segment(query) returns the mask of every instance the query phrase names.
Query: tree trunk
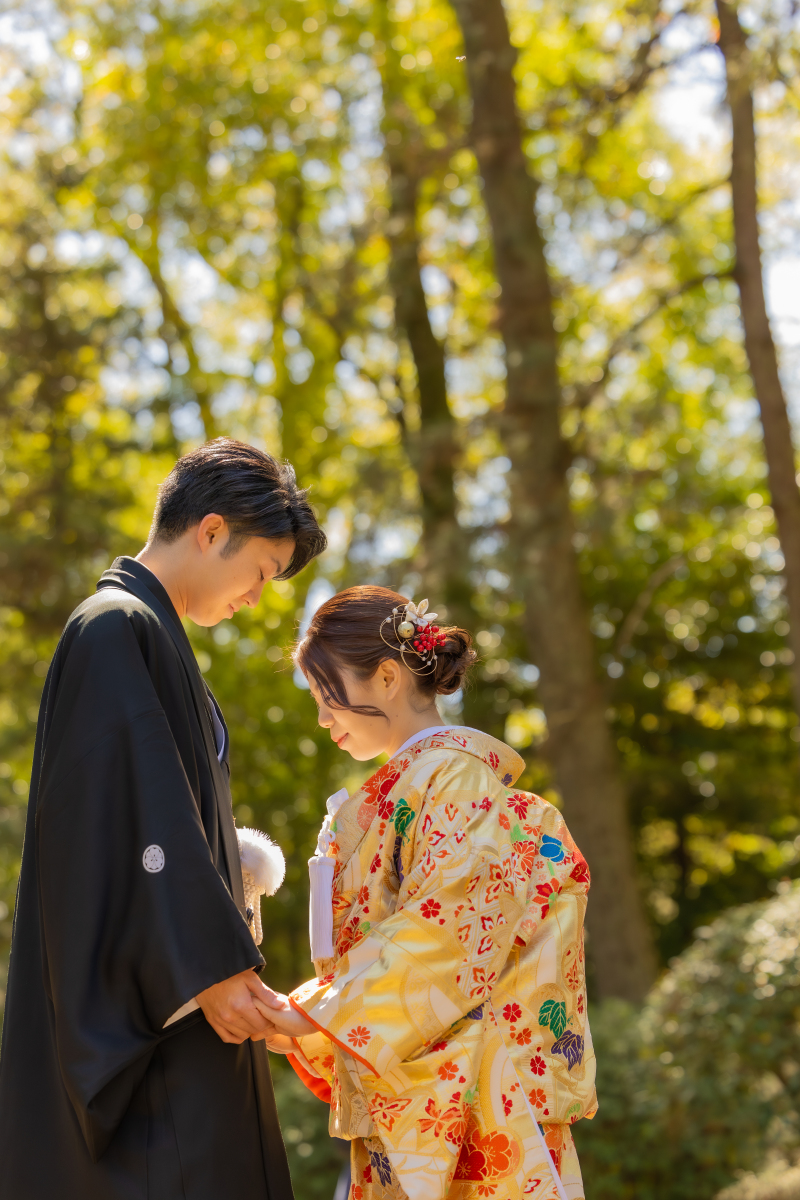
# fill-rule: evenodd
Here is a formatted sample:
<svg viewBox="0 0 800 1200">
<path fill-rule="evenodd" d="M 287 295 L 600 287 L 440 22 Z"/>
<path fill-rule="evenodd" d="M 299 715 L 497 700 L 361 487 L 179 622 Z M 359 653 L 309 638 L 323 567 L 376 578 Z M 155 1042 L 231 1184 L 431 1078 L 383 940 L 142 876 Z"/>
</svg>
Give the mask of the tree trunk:
<svg viewBox="0 0 800 1200">
<path fill-rule="evenodd" d="M 416 370 L 420 423 L 418 432 L 404 428 L 404 440 L 419 481 L 423 527 L 419 564 L 426 586 L 437 606 L 447 605 L 448 620 L 463 623 L 471 614 L 467 577 L 468 533 L 458 525 L 455 489 L 455 467 L 458 451 L 455 421 L 447 403 L 444 349 L 431 328 L 420 272 L 418 233 L 416 223 L 418 180 L 409 164 L 400 157 L 404 147 L 390 146 L 388 156 L 390 168 L 391 206 L 387 227 L 391 256 L 388 273 L 395 300 L 395 318 L 398 329 L 407 338 Z"/>
<path fill-rule="evenodd" d="M 402 96 L 402 71 L 392 43 L 393 32 L 387 17 L 381 35 L 387 48 L 383 71 L 384 115 L 382 125 L 390 177 L 390 212 L 386 230 L 390 246 L 389 281 L 395 300 L 395 322 L 398 330 L 407 340 L 416 369 L 419 430 L 410 431 L 399 413 L 405 446 L 418 480 L 423 530 L 417 564 L 423 580 L 422 593 L 448 622 L 474 632 L 479 618 L 472 601 L 473 588 L 469 578 L 471 533 L 459 524 L 455 474 L 460 451 L 457 424 L 448 405 L 444 347 L 432 330 L 421 274 L 422 266 L 418 218 L 419 187 L 429 165 L 423 135 Z M 502 736 L 505 719 L 496 709 L 493 688 L 472 686 L 464 689 L 463 716 L 465 723 Z"/>
<path fill-rule="evenodd" d="M 593 646 L 572 543 L 573 527 L 566 474 L 570 455 L 560 433 L 560 390 L 550 282 L 542 237 L 535 217 L 536 185 L 527 168 L 516 101 L 513 71 L 515 60 L 502 0 L 452 0 L 465 42 L 467 69 L 473 105 L 472 141 L 481 174 L 493 239 L 496 271 L 502 291 L 498 324 L 506 347 L 507 389 L 501 431 L 510 461 L 512 568 L 526 608 L 526 633 L 541 676 L 539 688 L 550 731 L 545 749 L 552 763 L 570 828 L 591 866 L 593 881 L 589 908 L 590 954 L 598 994 L 636 1000 L 642 999 L 655 977 L 655 958 L 637 878 L 626 809 L 626 794 L 605 714 L 604 694 L 595 673 Z"/>
<path fill-rule="evenodd" d="M 458 524 L 455 473 L 459 450 L 456 422 L 448 405 L 444 348 L 433 332 L 422 282 L 418 211 L 419 186 L 429 164 L 422 134 L 402 95 L 403 84 L 398 52 L 392 46 L 393 27 L 384 8 L 382 33 L 386 46 L 383 70 L 384 115 L 382 125 L 390 177 L 390 212 L 386 227 L 390 248 L 389 279 L 395 301 L 395 320 L 398 331 L 406 338 L 415 364 L 420 421 L 418 430 L 410 431 L 400 413 L 404 442 L 419 482 L 423 528 L 418 564 L 433 607 L 446 609 L 448 621 L 470 628 L 474 621 L 469 580 L 469 533 Z"/>
<path fill-rule="evenodd" d="M 725 59 L 728 101 L 732 122 L 732 148 L 731 181 L 736 262 L 735 277 L 739 287 L 745 346 L 760 411 L 770 490 L 784 558 L 791 647 L 795 658 L 793 685 L 796 711 L 800 714 L 800 492 L 797 485 L 792 432 L 780 378 L 776 353 L 766 309 L 759 241 L 757 187 L 756 139 L 750 69 L 750 55 L 735 7 L 724 0 L 716 0 L 720 28 L 720 47 Z"/>
</svg>

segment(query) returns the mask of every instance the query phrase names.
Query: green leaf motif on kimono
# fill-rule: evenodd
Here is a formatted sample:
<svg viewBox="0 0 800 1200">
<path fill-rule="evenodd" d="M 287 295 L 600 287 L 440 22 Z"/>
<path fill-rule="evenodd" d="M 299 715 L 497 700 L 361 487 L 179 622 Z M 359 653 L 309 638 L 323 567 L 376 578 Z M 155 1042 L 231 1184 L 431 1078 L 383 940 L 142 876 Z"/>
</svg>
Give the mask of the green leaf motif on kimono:
<svg viewBox="0 0 800 1200">
<path fill-rule="evenodd" d="M 538 1021 L 541 1027 L 550 1027 L 557 1040 L 561 1037 L 567 1025 L 566 1006 L 564 1002 L 556 1001 L 551 999 L 544 1002 L 539 1010 Z"/>
<path fill-rule="evenodd" d="M 519 824 L 516 822 L 511 831 L 511 838 L 512 844 L 520 842 L 524 842 L 528 840 L 527 835 L 524 834 Z"/>
<path fill-rule="evenodd" d="M 568 1123 L 572 1116 L 579 1116 L 582 1110 L 582 1107 L 581 1103 L 576 1101 L 571 1104 L 566 1111 L 566 1120 Z"/>
<path fill-rule="evenodd" d="M 406 830 L 411 823 L 414 817 L 414 811 L 405 799 L 402 798 L 398 800 L 393 816 L 391 820 L 395 827 L 397 834 L 402 836 L 405 841 Z"/>
<path fill-rule="evenodd" d="M 359 931 L 365 934 L 369 931 L 371 927 L 371 923 L 368 921 L 362 921 L 359 926 Z"/>
</svg>

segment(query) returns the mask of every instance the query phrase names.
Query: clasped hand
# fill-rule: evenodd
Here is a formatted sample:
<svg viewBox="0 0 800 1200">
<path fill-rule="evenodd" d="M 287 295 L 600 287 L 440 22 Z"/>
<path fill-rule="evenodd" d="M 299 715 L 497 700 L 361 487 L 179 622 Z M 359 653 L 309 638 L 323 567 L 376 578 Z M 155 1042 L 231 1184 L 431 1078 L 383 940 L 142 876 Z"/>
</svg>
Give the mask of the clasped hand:
<svg viewBox="0 0 800 1200">
<path fill-rule="evenodd" d="M 254 999 L 254 1003 L 258 1010 L 271 1027 L 272 1032 L 265 1035 L 264 1039 L 271 1051 L 284 1054 L 291 1053 L 294 1048 L 293 1038 L 303 1036 L 315 1032 L 316 1027 L 300 1012 L 293 1008 L 287 996 L 275 992 L 268 988 L 264 988 L 266 995 Z"/>
<path fill-rule="evenodd" d="M 313 1032 L 315 1028 L 302 1014 L 293 1009 L 287 997 L 265 986 L 253 971 L 248 970 L 214 985 L 198 994 L 196 999 L 208 1022 L 224 1042 L 240 1045 L 249 1038 L 255 1041 L 264 1040 L 269 1048 L 275 1052 L 285 1054 L 293 1051 L 292 1038 Z"/>
</svg>

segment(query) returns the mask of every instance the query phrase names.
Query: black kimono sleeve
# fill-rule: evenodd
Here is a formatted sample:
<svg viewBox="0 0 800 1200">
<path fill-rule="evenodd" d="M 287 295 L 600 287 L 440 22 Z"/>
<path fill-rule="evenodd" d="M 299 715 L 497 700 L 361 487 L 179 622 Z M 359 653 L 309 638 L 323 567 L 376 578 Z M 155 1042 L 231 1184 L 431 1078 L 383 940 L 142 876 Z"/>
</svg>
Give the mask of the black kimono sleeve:
<svg viewBox="0 0 800 1200">
<path fill-rule="evenodd" d="M 63 1080 L 95 1162 L 109 1143 L 171 1015 L 200 991 L 263 961 L 215 863 L 173 733 L 146 666 L 132 615 L 107 611 L 77 633 L 67 653 L 53 701 L 37 806 L 37 856 L 45 967 L 45 984 L 53 1006 L 58 1059 Z"/>
</svg>

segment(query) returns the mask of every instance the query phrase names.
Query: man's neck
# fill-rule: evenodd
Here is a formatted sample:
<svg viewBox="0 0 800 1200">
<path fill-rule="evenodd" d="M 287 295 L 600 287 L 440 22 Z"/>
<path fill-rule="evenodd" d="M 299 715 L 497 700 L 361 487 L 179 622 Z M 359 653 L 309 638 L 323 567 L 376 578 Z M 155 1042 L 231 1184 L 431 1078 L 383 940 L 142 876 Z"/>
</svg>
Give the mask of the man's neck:
<svg viewBox="0 0 800 1200">
<path fill-rule="evenodd" d="M 175 548 L 170 546 L 148 543 L 136 557 L 137 561 L 147 568 L 159 581 L 166 591 L 180 619 L 186 616 L 188 605 L 185 586 L 182 586 L 180 564 L 175 562 Z"/>
</svg>

